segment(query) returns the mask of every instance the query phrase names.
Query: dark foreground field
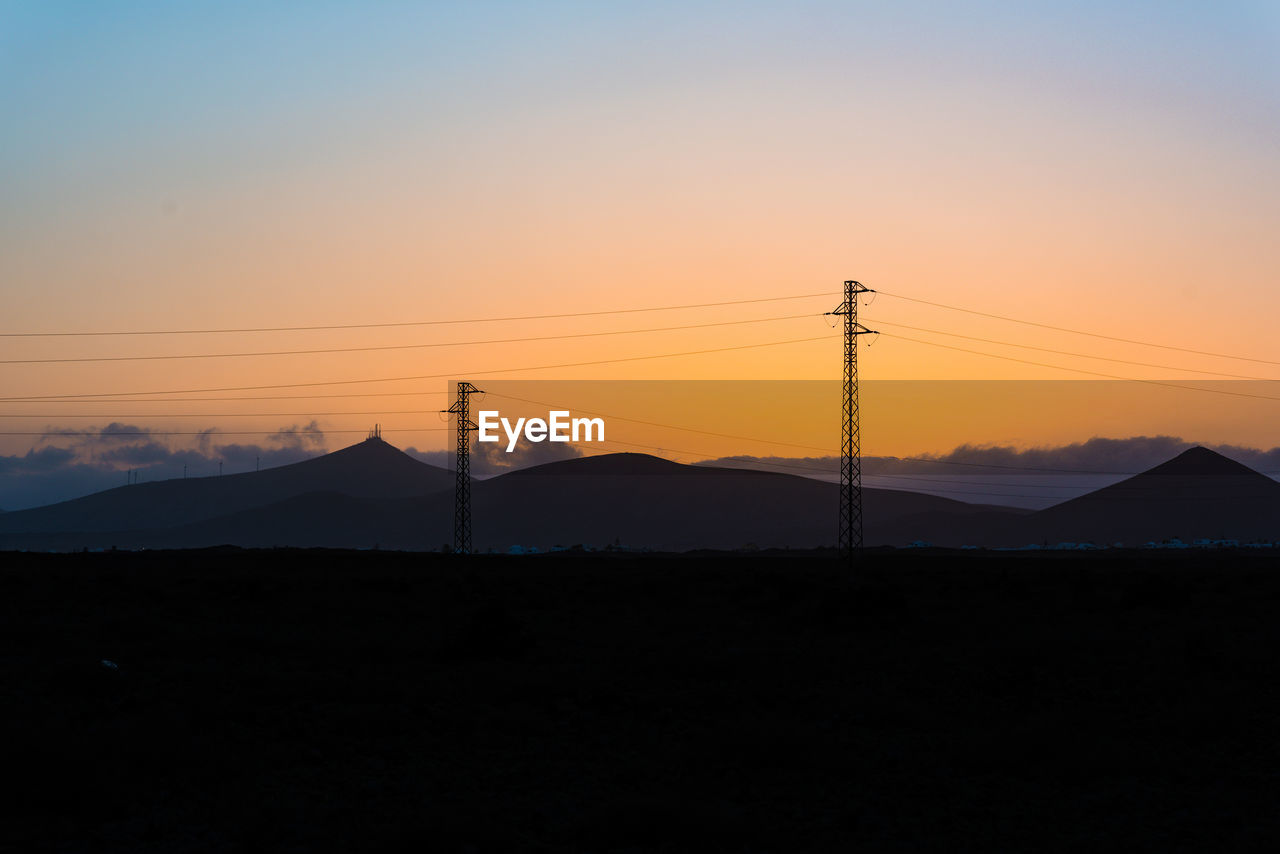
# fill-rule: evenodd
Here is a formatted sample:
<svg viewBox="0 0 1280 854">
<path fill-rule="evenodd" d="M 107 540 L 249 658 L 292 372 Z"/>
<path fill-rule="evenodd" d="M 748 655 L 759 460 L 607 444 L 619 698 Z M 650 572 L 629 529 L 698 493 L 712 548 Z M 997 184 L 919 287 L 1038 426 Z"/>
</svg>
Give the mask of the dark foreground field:
<svg viewBox="0 0 1280 854">
<path fill-rule="evenodd" d="M 1107 842 L 1158 850 L 1261 847 L 1274 839 L 1280 760 L 1280 561 L 1256 554 L 952 555 L 871 554 L 855 575 L 824 558 L 469 558 L 382 553 L 218 552 L 1 556 L 3 775 L 13 785 L 0 844 L 16 851 L 385 851 L 406 840 L 424 851 L 828 851 L 856 846 L 908 850 L 1088 849 Z"/>
</svg>

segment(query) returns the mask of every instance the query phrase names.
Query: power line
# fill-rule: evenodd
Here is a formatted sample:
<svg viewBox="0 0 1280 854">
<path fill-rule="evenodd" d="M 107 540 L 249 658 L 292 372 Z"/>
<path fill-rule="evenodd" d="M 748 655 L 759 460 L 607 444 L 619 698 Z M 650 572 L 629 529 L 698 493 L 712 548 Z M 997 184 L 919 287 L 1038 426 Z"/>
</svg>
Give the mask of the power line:
<svg viewBox="0 0 1280 854">
<path fill-rule="evenodd" d="M 833 339 L 829 334 L 820 336 L 717 348 L 546 365 L 526 366 L 482 370 L 456 371 L 438 374 L 281 384 L 154 391 L 134 391 L 114 393 L 94 393 L 34 396 L 0 397 L 0 402 L 24 402 L 86 398 L 106 398 L 126 396 L 189 394 L 301 388 L 439 379 L 445 379 L 466 374 L 496 374 L 592 366 L 727 352 L 811 342 Z"/>
<path fill-rule="evenodd" d="M 674 331 L 774 322 L 821 316 L 808 314 L 642 329 L 619 330 L 472 341 L 334 348 L 322 348 L 295 350 L 213 353 L 163 354 L 156 355 L 14 359 L 0 360 L 0 365 L 46 364 L 181 360 L 227 358 L 305 355 L 413 350 L 444 347 L 523 343 Z"/>
<path fill-rule="evenodd" d="M 225 391 L 289 388 L 304 388 L 362 383 L 389 382 L 422 379 L 435 379 L 454 376 L 465 372 L 452 372 L 448 374 L 428 375 L 416 377 L 400 377 L 307 383 L 299 383 L 261 386 L 228 387 L 212 389 L 193 389 L 178 391 L 152 391 L 109 393 L 96 393 L 80 395 L 36 396 L 4 398 L 0 399 L 9 402 L 54 402 L 117 403 L 126 401 L 118 399 L 120 395 L 128 394 L 149 395 L 180 394 L 188 393 L 192 394 Z M 1280 398 L 1269 396 L 1194 387 L 1152 380 L 1142 380 L 1081 369 L 1048 364 L 926 341 L 902 336 L 895 335 L 891 336 L 915 343 L 1027 364 L 1059 370 L 1063 370 L 1111 379 L 1139 382 L 1176 389 L 1206 392 L 1259 399 L 1276 400 Z M 555 365 L 532 366 L 484 371 L 474 371 L 465 373 L 485 374 L 573 367 L 673 357 L 773 346 L 792 343 L 800 343 L 824 339 L 820 337 L 781 341 L 706 350 L 671 353 Z M 1037 471 L 1076 474 L 1103 474 L 1107 475 L 1132 474 L 1132 472 L 1120 472 L 1073 469 L 1041 468 L 1022 466 L 1005 466 L 989 463 L 966 463 L 925 458 L 901 458 L 905 460 L 941 465 L 958 465 L 982 468 L 998 468 L 1023 471 Z M 405 396 L 415 394 L 429 394 L 438 392 L 423 391 L 425 392 L 384 392 L 361 394 L 324 395 L 266 396 L 235 398 L 191 398 L 192 401 L 207 400 L 245 400 L 296 399 L 391 396 Z M 830 451 L 825 449 L 791 443 L 773 442 L 773 440 L 754 439 L 705 431 L 691 430 L 696 432 L 728 438 L 777 444 L 784 444 L 816 450 Z M 318 414 L 331 415 L 386 414 L 382 412 L 372 413 L 261 413 L 259 417 L 291 417 Z M 655 426 L 687 430 L 691 429 L 631 419 L 621 419 L 634 421 Z M 1027 345 L 1019 345 L 987 339 L 972 339 L 1000 345 L 1022 347 Z M 119 417 L 172 417 L 157 415 L 146 416 L 116 416 Z M 150 400 L 140 400 L 135 402 L 159 402 L 158 397 Z M 947 335 L 955 334 L 932 330 L 921 330 Z M 1066 351 L 1048 351 L 1080 356 L 1085 354 L 1073 354 Z M 664 310 L 660 308 L 653 309 L 636 309 L 633 311 Z M 920 329 L 917 327 L 908 327 L 904 324 L 895 324 L 905 328 Z M 20 433 L 3 435 L 45 435 Z M 178 433 L 156 434 L 157 435 L 184 435 Z M 327 431 L 331 433 L 364 431 Z M 78 416 L 64 416 L 67 417 L 103 417 L 101 416 Z M 26 416 L 28 417 L 65 417 L 60 416 Z M 1204 355 L 1218 356 L 1222 354 L 1204 353 Z M 1264 379 L 1262 378 L 1239 377 L 1243 379 Z M 1202 351 L 1187 350 L 1187 352 L 1201 353 Z M 974 338 L 971 336 L 958 335 L 963 338 Z M 117 395 L 116 399 L 110 399 L 112 394 Z M 1224 376 L 1236 376 L 1238 375 L 1220 374 Z M 681 306 L 673 306 L 668 308 L 681 308 Z M 1028 349 L 1048 349 L 1031 347 Z M 1151 365 L 1149 367 L 1167 367 Z M 963 311 L 970 311 L 965 309 L 956 309 Z M 949 306 L 942 306 L 948 308 L 956 308 Z M 423 428 L 433 430 L 438 428 Z M 815 295 L 801 295 L 796 297 Z M 1146 363 L 1132 363 L 1142 365 Z M 615 418 L 619 416 L 605 416 Z M 803 317 L 808 315 L 797 315 Z"/>
<path fill-rule="evenodd" d="M 433 410 L 383 410 L 354 412 L 346 411 L 342 412 L 246 413 L 242 412 L 226 413 L 184 413 L 108 414 L 100 413 L 90 414 L 66 413 L 50 414 L 0 413 L 0 418 L 102 418 L 109 417 L 117 419 L 152 418 L 207 418 L 240 417 L 282 418 L 291 417 L 325 417 L 414 414 L 429 414 L 439 412 Z"/>
<path fill-rule="evenodd" d="M 887 457 L 891 460 L 926 464 L 1042 473 L 1120 476 L 1134 475 L 1139 472 L 1007 465 L 989 462 L 968 462 L 927 457 Z M 688 427 L 625 417 L 591 410 L 575 409 L 581 413 L 650 426 L 744 441 L 781 445 L 819 451 L 834 455 L 839 453 L 834 449 L 733 434 L 727 434 Z M 748 456 L 732 456 L 715 459 L 732 460 L 760 465 L 767 465 L 817 473 L 838 473 L 838 469 L 825 469 Z M 561 404 L 557 404 L 493 392 L 489 392 L 490 396 L 552 408 L 566 408 Z M 329 415 L 329 413 L 244 413 L 241 417 L 306 417 L 310 415 Z M 668 450 L 693 456 L 702 456 L 704 452 L 683 451 L 663 447 L 631 443 L 615 442 L 619 444 L 625 444 L 659 450 Z M 35 415 L 26 417 L 109 417 L 103 414 L 93 415 L 58 415 Z M 118 418 L 174 417 L 150 414 L 146 415 L 111 415 Z M 392 413 L 380 410 L 360 413 L 333 413 L 348 415 L 379 415 Z M 911 477 L 911 475 L 887 474 L 875 474 L 867 476 L 884 477 Z M 43 433 L 0 433 L 0 435 L 47 435 Z M 341 431 L 327 430 L 326 433 L 359 432 L 365 431 Z M 418 410 L 410 412 L 430 413 L 436 410 Z M 192 400 L 216 400 L 219 398 L 196 398 Z M 388 430 L 383 432 L 406 432 L 407 430 Z M 416 428 L 434 431 L 441 428 L 433 428 Z M 167 435 L 197 435 L 191 434 L 173 433 Z M 96 402 L 114 402 L 105 400 Z"/>
<path fill-rule="evenodd" d="M 131 431 L 56 430 L 52 431 L 0 431 L 0 436 L 93 437 L 197 436 L 272 435 L 273 431 L 266 430 L 248 431 L 163 431 L 147 430 L 142 433 Z M 1137 473 L 1095 470 L 1044 468 L 999 465 L 991 463 L 974 463 L 910 457 L 895 457 L 896 460 L 1021 471 L 1126 476 Z M 826 469 L 752 457 L 744 455 L 714 458 L 702 462 L 707 463 L 729 460 L 756 465 L 765 465 L 822 474 L 838 475 L 838 468 Z M 682 454 L 697 457 L 704 453 L 673 448 L 603 439 L 604 444 L 616 444 Z M 436 432 L 450 429 L 445 426 L 404 428 L 382 428 L 383 433 Z M 868 477 L 888 477 L 934 482 L 925 477 L 891 474 L 867 474 Z M 323 435 L 354 434 L 367 434 L 367 429 L 347 430 L 325 429 Z M 643 422 L 655 426 L 701 433 L 707 431 Z M 747 437 L 726 437 L 766 443 L 772 440 Z M 946 483 L 967 483 L 986 486 L 986 482 L 950 480 Z M 991 485 L 1033 487 L 1033 484 L 992 483 Z M 603 415 L 618 420 L 632 420 L 610 415 Z M 1042 485 L 1049 489 L 1055 485 Z"/>
<path fill-rule="evenodd" d="M 840 453 L 834 449 L 760 438 L 721 433 L 694 428 L 630 418 L 621 416 L 493 392 L 489 392 L 489 396 L 555 409 L 571 408 L 576 412 L 656 427 L 757 443 L 782 445 L 823 452 L 834 455 Z M 932 464 L 1047 473 L 1130 476 L 1141 472 L 1126 472 L 1002 465 L 995 463 L 979 463 L 944 460 L 928 457 L 890 457 L 891 460 Z M 806 471 L 839 474 L 838 469 L 815 468 L 745 456 L 715 458 L 775 465 Z M 692 456 L 702 456 L 702 452 L 671 450 Z M 879 477 L 909 477 L 912 475 L 868 474 Z M 657 446 L 637 445 L 635 446 L 666 450 Z"/>
<path fill-rule="evenodd" d="M 1030 498 L 1073 497 L 1063 496 L 1032 495 L 986 491 L 957 490 L 945 488 L 955 484 L 1009 487 L 1025 489 L 1074 489 L 1060 484 L 1048 484 L 978 481 L 955 479 L 939 481 L 927 477 L 899 474 L 867 474 L 873 478 L 911 481 L 929 485 L 932 492 L 1009 497 Z M 194 436 L 271 435 L 271 431 L 147 431 L 143 433 L 132 431 L 83 431 L 59 430 L 38 432 L 0 431 L 0 436 L 38 436 L 52 438 L 84 437 L 89 438 L 107 437 Z M 1010 466 L 991 463 L 970 463 L 929 458 L 897 457 L 897 460 L 1022 471 L 1104 475 L 1118 477 L 1135 474 L 1131 472 Z M 817 474 L 836 475 L 838 470 L 739 455 L 705 460 L 702 465 L 728 461 L 740 462 L 752 467 L 763 466 Z M 616 440 L 603 440 L 604 444 L 621 445 L 697 457 L 701 452 Z M 397 433 L 445 431 L 452 428 L 436 427 L 395 428 L 382 431 Z M 1111 484 L 1106 488 L 1143 491 L 1160 490 L 1164 487 L 1139 487 Z M 699 433 L 708 433 L 701 430 L 651 422 L 640 422 L 648 425 Z M 365 430 L 326 430 L 325 435 L 367 433 Z M 767 443 L 772 440 L 709 433 L 717 436 Z M 541 405 L 554 405 L 496 394 L 494 396 Z M 630 421 L 634 420 L 611 415 L 578 410 L 612 419 Z"/>
<path fill-rule="evenodd" d="M 145 403 L 253 401 L 306 400 L 321 399 L 340 399 L 386 397 L 441 395 L 449 393 L 442 390 L 424 390 L 418 391 L 301 395 L 232 396 L 214 397 L 180 397 L 87 399 L 83 398 L 59 399 L 25 398 L 3 398 L 4 402 L 19 403 L 79 404 L 84 403 Z"/>
<path fill-rule="evenodd" d="M 649 426 L 678 430 L 723 438 L 793 447 L 803 449 L 830 452 L 830 449 L 808 445 L 727 434 L 618 416 L 596 411 L 574 408 L 574 412 Z M 545 406 L 551 409 L 565 409 L 569 408 L 562 405 L 522 398 L 495 392 L 489 392 L 492 396 L 539 406 Z"/>
<path fill-rule="evenodd" d="M 1242 380 L 1266 382 L 1280 382 L 1280 379 L 1219 372 L 1126 360 L 1010 342 L 884 321 L 877 321 L 878 325 L 884 325 L 992 344 L 1123 364 L 1175 371 L 1185 371 Z M 415 392 L 389 392 L 301 395 L 212 397 L 184 398 L 156 398 L 153 400 L 169 402 L 288 400 L 406 396 L 447 393 L 440 390 L 427 390 Z M 83 401 L 107 403 L 130 402 L 151 402 L 147 400 L 133 400 L 104 397 L 97 401 L 89 397 L 61 397 L 55 398 L 31 396 L 21 397 L 0 398 L 3 402 L 43 402 L 62 403 Z M 1076 371 L 1076 369 L 1013 359 L 1024 363 L 1063 370 Z M 1217 390 L 1192 387 L 1168 385 L 1172 387 L 1204 392 L 1225 393 Z M 916 343 L 946 346 L 932 342 L 922 341 L 904 336 L 891 336 Z M 1144 381 L 1107 374 L 1092 374 L 1112 379 L 1135 381 Z M 1011 358 L 977 351 L 961 350 L 994 358 Z M 343 352 L 338 350 L 298 351 L 299 352 Z M 1280 399 L 1259 395 L 1245 395 L 1262 399 Z M 137 394 L 164 394 L 164 392 L 137 392 Z M 267 355 L 267 354 L 220 354 L 229 356 L 240 355 Z M 660 331 L 656 330 L 628 330 L 628 332 Z M 461 344 L 477 344 L 486 342 L 457 342 Z M 809 317 L 810 315 L 791 316 L 797 318 Z M 543 339 L 510 339 L 515 340 L 547 340 Z M 187 358 L 181 356 L 155 358 Z M 677 329 L 699 327 L 671 327 Z M 437 346 L 433 345 L 408 345 L 413 346 Z M 1243 393 L 1234 392 L 1237 396 Z"/>
<path fill-rule="evenodd" d="M 885 321 L 876 320 L 877 325 L 882 325 L 980 342 L 1088 359 L 1174 371 L 1184 371 L 1241 380 L 1268 382 L 1280 382 L 1278 379 L 1163 365 L 1107 357 L 1072 351 L 1060 350 L 979 337 Z"/>
<path fill-rule="evenodd" d="M 1112 379 L 1176 389 L 1264 400 L 1280 401 L 1280 397 L 1182 385 L 1163 381 L 1120 376 L 1079 368 L 1074 368 L 1037 362 L 1004 355 L 988 353 L 935 342 L 926 341 L 892 333 L 882 333 L 890 338 L 998 359 L 1036 366 Z"/>
<path fill-rule="evenodd" d="M 153 436 L 207 436 L 214 438 L 221 436 L 269 436 L 276 435 L 276 431 L 265 430 L 251 431 L 208 431 L 160 431 L 148 430 L 144 433 L 125 431 L 85 431 L 58 430 L 41 432 L 23 431 L 0 431 L 0 436 L 38 436 L 51 438 L 104 437 L 122 437 L 145 438 Z M 412 432 L 440 431 L 448 429 L 444 427 L 421 427 L 417 428 L 380 429 L 382 433 L 393 432 L 399 433 Z M 368 429 L 337 430 L 324 429 L 322 435 L 347 434 L 368 434 Z"/>
<path fill-rule="evenodd" d="M 684 326 L 560 336 L 543 336 L 518 339 L 501 339 L 484 342 L 450 342 L 442 344 L 412 345 L 364 348 L 341 348 L 299 351 L 279 351 L 266 353 L 197 354 L 145 357 L 113 357 L 126 360 L 148 359 L 193 358 L 269 355 L 280 355 L 444 346 L 457 346 L 541 340 L 664 331 L 803 318 L 811 315 L 793 315 L 784 317 L 710 324 L 701 324 Z M 1125 360 L 966 335 L 904 324 L 880 321 L 885 325 L 993 344 L 1124 364 L 1175 371 L 1181 370 L 1235 379 L 1270 382 L 1280 381 L 1275 379 Z M 1263 399 L 1280 399 L 1268 396 L 1176 385 L 1046 364 L 960 348 L 949 348 L 965 352 L 1055 369 L 1087 374 L 1112 379 L 1153 383 L 1173 388 Z M 193 398 L 188 400 L 269 400 L 396 396 L 419 394 L 441 394 L 440 390 L 420 392 L 384 392 L 364 394 L 235 397 L 217 398 Z M 82 395 L 34 396 L 0 398 L 0 401 L 11 402 L 64 401 L 84 398 L 88 402 L 112 402 L 110 394 L 94 393 Z M 293 388 L 344 383 L 323 383 L 319 384 L 292 384 L 214 389 L 206 391 L 247 390 L 262 388 Z M 100 361 L 105 359 L 67 359 L 63 360 L 15 360 L 6 363 L 25 362 Z M 156 395 L 170 393 L 200 393 L 207 390 L 195 389 L 182 392 L 135 392 L 118 394 Z M 941 347 L 946 345 L 896 335 L 890 336 L 917 343 Z M 367 382 L 394 381 L 414 378 L 388 378 L 384 380 L 360 380 L 351 382 Z M 514 370 L 550 369 L 563 366 L 542 366 L 538 368 L 509 369 Z M 438 378 L 448 375 L 434 375 L 425 379 Z"/>
<path fill-rule="evenodd" d="M 891 457 L 892 460 L 933 464 L 1047 473 L 1078 474 L 1117 476 L 1131 476 L 1140 472 L 1121 472 L 1097 470 L 1052 468 L 1004 465 L 993 463 L 973 463 L 922 457 Z M 767 439 L 719 433 L 693 428 L 628 418 L 596 411 L 574 408 L 575 412 L 662 428 L 751 442 L 782 445 L 826 452 L 834 455 L 839 452 L 831 449 Z M 826 474 L 839 474 L 839 469 L 807 466 L 743 455 L 713 458 L 705 461 L 729 460 L 764 465 L 771 465 L 795 470 Z M 666 450 L 695 457 L 703 456 L 704 452 L 697 452 L 666 447 L 623 442 L 605 439 L 606 443 L 622 444 L 659 450 Z M 489 391 L 490 396 L 553 408 L 569 408 L 562 405 L 516 397 Z M 868 474 L 869 477 L 885 477 L 906 478 L 927 481 L 928 478 L 917 475 L 882 474 Z M 1012 486 L 1024 486 L 1024 484 L 1000 484 Z M 973 481 L 978 485 L 988 485 L 984 482 Z M 1044 485 L 1048 487 L 1061 488 L 1056 485 Z"/>
<path fill-rule="evenodd" d="M 984 312 L 902 295 L 880 290 L 879 293 L 893 298 L 983 317 L 1057 331 L 1124 343 L 1170 350 L 1218 358 L 1224 358 L 1273 365 L 1280 365 L 1279 361 L 1212 352 L 1102 334 Z"/>
<path fill-rule="evenodd" d="M 1018 466 L 986 462 L 967 462 L 926 457 L 887 457 L 888 460 L 938 465 L 1044 473 L 1084 475 L 1130 476 L 1141 472 L 1105 470 Z M 821 451 L 831 454 L 834 461 L 837 450 L 767 439 L 720 433 L 693 428 L 629 418 L 590 410 L 575 409 L 577 412 L 657 427 L 764 444 L 775 444 Z M 838 474 L 838 467 L 824 468 L 787 463 L 771 459 L 740 455 L 715 458 L 706 461 L 728 460 L 779 467 L 815 473 Z M 130 418 L 167 417 L 156 415 L 73 415 L 59 414 L 33 417 L 78 417 L 82 418 L 97 417 Z M 491 396 L 553 408 L 566 408 L 559 404 L 554 404 L 490 392 Z M 924 480 L 929 478 L 915 475 L 880 473 L 868 473 L 868 477 L 888 477 Z M 398 430 L 384 430 L 384 432 L 401 432 L 445 429 L 433 427 L 429 428 L 405 428 Z M 305 413 L 294 416 L 280 413 L 266 413 L 261 417 L 305 417 L 312 413 Z M 0 435 L 47 435 L 46 433 L 0 432 Z M 702 456 L 704 452 L 683 451 L 671 450 L 692 456 Z M 194 433 L 174 433 L 162 434 L 154 432 L 150 435 L 198 435 Z M 664 446 L 634 445 L 659 450 L 669 450 Z M 343 413 L 354 415 L 377 414 L 390 414 L 383 411 L 366 413 Z M 360 432 L 366 431 L 346 431 L 326 430 L 325 433 Z M 982 486 L 988 482 L 971 481 Z M 1010 484 L 1004 485 L 1032 486 L 1029 484 Z M 425 414 L 436 410 L 420 410 Z M 116 435 L 138 435 L 127 433 L 115 434 Z M 250 431 L 255 435 L 261 431 Z M 254 415 L 246 412 L 245 417 Z M 954 483 L 962 481 L 950 480 Z"/>
<path fill-rule="evenodd" d="M 814 293 L 716 302 L 550 314 L 373 323 L 300 326 L 190 329 L 102 331 L 46 332 L 0 332 L 0 337 L 16 338 L 33 337 L 77 337 L 100 336 L 169 335 L 280 332 L 388 328 L 555 319 L 693 309 L 785 301 L 831 296 L 832 292 Z"/>
</svg>

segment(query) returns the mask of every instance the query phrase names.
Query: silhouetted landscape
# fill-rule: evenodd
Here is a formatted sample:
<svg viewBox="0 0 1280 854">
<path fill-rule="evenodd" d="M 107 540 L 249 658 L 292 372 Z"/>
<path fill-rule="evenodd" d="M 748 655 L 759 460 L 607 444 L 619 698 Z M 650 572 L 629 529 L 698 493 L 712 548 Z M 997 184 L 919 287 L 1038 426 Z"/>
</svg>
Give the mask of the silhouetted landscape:
<svg viewBox="0 0 1280 854">
<path fill-rule="evenodd" d="M 0 854 L 183 854 L 424 851 L 430 854 L 860 854 L 864 852 L 1227 851 L 1275 848 L 1280 709 L 1280 360 L 1273 305 L 1280 259 L 1280 21 L 1275 3 L 591 3 L 53 3 L 0 2 L 0 283 L 0 702 L 6 787 Z"/>
<path fill-rule="evenodd" d="M 196 548 L 216 545 L 440 550 L 452 537 L 453 473 L 415 460 L 376 437 L 312 460 L 251 473 L 130 485 L 59 504 L 4 514 L 0 521 L 0 547 L 11 549 Z M 474 541 L 478 550 L 614 546 L 665 551 L 789 548 L 812 549 L 833 545 L 838 485 L 795 475 L 745 469 L 685 465 L 642 454 L 608 454 L 543 464 L 473 483 Z M 1280 538 L 1280 483 L 1209 450 L 1194 447 L 1147 472 L 1042 511 L 976 504 L 900 490 L 864 489 L 866 540 L 869 545 L 904 546 L 918 541 L 941 547 L 990 547 L 1053 546 L 1063 542 L 1136 547 L 1168 540 L 1270 541 Z"/>
<path fill-rule="evenodd" d="M 1223 539 L 1194 550 L 1002 551 L 919 547 L 1092 539 L 1101 544 L 1177 536 L 1274 537 L 1280 483 L 1199 447 L 1135 477 L 1037 513 L 897 491 L 866 490 L 868 541 L 916 542 L 913 549 L 867 549 L 849 566 L 829 545 L 837 485 L 785 474 L 683 465 L 638 453 L 575 458 L 473 483 L 476 545 L 501 552 L 522 543 L 522 556 L 431 554 L 449 540 L 454 477 L 373 438 L 332 454 L 258 473 L 133 485 L 0 518 L 4 546 L 64 550 L 70 554 L 7 553 L 0 574 L 6 639 L 2 697 L 13 732 L 2 759 L 20 788 L 7 834 L 17 850 L 200 851 L 248 847 L 384 849 L 406 840 L 467 850 L 624 851 L 830 851 L 849 847 L 1077 850 L 1097 843 L 1255 846 L 1273 830 L 1267 783 L 1280 751 L 1268 736 L 1280 708 L 1276 693 L 1280 554 Z M 527 554 L 558 542 L 561 554 Z"/>
</svg>

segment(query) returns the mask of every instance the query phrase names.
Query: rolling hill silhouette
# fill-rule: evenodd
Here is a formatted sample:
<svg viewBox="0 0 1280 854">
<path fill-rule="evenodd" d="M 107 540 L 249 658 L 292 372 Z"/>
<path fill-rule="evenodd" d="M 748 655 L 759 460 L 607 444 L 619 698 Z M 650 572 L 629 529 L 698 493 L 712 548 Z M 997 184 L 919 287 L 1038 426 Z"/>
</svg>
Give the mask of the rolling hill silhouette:
<svg viewBox="0 0 1280 854">
<path fill-rule="evenodd" d="M 215 477 L 177 479 L 124 486 L 57 504 L 4 514 L 0 526 L 0 545 L 5 541 L 4 534 L 76 532 L 80 533 L 161 530 L 189 524 L 222 515 L 265 506 L 311 492 L 324 491 L 362 499 L 402 498 L 452 488 L 454 476 L 448 471 L 416 460 L 377 437 L 352 446 L 301 462 L 261 471 Z"/>
<path fill-rule="evenodd" d="M 418 462 L 379 439 L 373 439 L 315 459 L 258 473 L 137 485 L 0 517 L 0 548 L 199 547 L 215 545 L 435 549 L 452 540 L 453 473 Z M 667 550 L 830 546 L 834 543 L 838 485 L 779 472 L 686 465 L 643 454 L 623 453 L 576 458 L 523 469 L 473 484 L 474 545 L 505 552 L 510 546 L 622 545 Z M 902 545 L 919 539 L 942 545 L 1012 546 L 1061 541 L 1136 544 L 1173 538 L 1273 539 L 1280 536 L 1280 483 L 1205 448 L 1194 448 L 1142 474 L 1039 512 L 970 504 L 916 492 L 864 489 L 866 544 Z"/>
<path fill-rule="evenodd" d="M 542 543 L 547 532 L 556 531 L 555 541 L 565 544 L 615 542 L 673 550 L 700 548 L 737 548 L 751 543 L 759 547 L 815 547 L 834 543 L 838 501 L 838 485 L 790 474 L 745 469 L 685 465 L 643 454 L 623 453 L 565 460 L 525 469 L 476 485 L 473 491 L 476 542 Z M 909 542 L 901 538 L 905 519 L 983 515 L 991 509 L 935 496 L 890 490 L 864 489 L 865 524 L 869 542 Z"/>
<path fill-rule="evenodd" d="M 611 454 L 544 464 L 473 484 L 474 541 L 477 549 L 505 551 L 513 544 L 546 548 L 555 544 L 601 546 L 612 544 L 676 551 L 700 548 L 731 549 L 747 545 L 813 547 L 833 542 L 837 488 L 832 484 L 786 474 L 684 465 L 641 454 Z M 362 500 L 330 493 L 314 493 L 157 533 L 139 532 L 112 534 L 121 545 L 160 547 L 206 546 L 227 543 L 249 546 L 302 546 L 433 549 L 452 540 L 453 498 L 451 490 L 410 499 Z M 867 529 L 881 532 L 886 543 L 901 540 L 901 530 L 915 530 L 921 517 L 982 517 L 989 509 L 917 493 L 868 490 Z"/>
<path fill-rule="evenodd" d="M 175 495 L 199 481 L 174 481 L 120 488 L 86 498 L 15 514 L 0 525 L 0 545 L 11 548 L 148 547 L 198 547 L 215 545 L 437 548 L 452 540 L 452 473 L 420 464 L 382 442 L 374 440 L 313 460 L 273 470 L 280 481 L 274 490 L 258 489 L 254 474 L 203 479 L 205 489 L 221 487 L 222 492 Z M 834 543 L 838 487 L 831 483 L 774 472 L 686 465 L 643 454 L 608 454 L 556 462 L 511 472 L 473 485 L 474 537 L 476 548 L 505 551 L 510 545 L 624 545 L 670 550 L 785 546 L 805 548 Z M 1016 516 L 1022 511 L 985 507 L 918 493 L 873 489 L 865 490 L 868 543 L 904 543 L 921 536 L 916 532 L 945 523 L 961 529 L 990 517 Z M 247 488 L 230 493 L 226 482 L 238 478 Z"/>
</svg>

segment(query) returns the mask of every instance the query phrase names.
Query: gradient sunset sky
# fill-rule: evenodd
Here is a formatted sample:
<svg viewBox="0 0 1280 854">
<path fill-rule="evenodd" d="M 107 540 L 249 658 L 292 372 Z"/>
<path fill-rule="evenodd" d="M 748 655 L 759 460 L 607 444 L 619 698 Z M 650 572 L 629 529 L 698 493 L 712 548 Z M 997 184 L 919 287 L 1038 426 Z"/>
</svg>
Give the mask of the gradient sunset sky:
<svg viewBox="0 0 1280 854">
<path fill-rule="evenodd" d="M 1221 374 L 1280 380 L 1277 280 L 1280 264 L 1280 9 L 1273 3 L 116 3 L 0 2 L 0 272 L 3 333 L 197 329 L 373 323 L 574 312 L 828 293 L 792 301 L 601 317 L 372 330 L 96 337 L 0 337 L 0 397 L 179 390 L 476 372 L 813 338 L 819 340 L 712 354 L 510 374 L 519 379 L 837 379 L 841 344 L 825 317 L 846 277 L 887 292 L 862 310 L 865 323 L 885 333 L 861 359 L 866 379 L 1090 379 L 1046 364 L 1130 377 L 1202 382 Z M 438 424 L 444 379 L 313 388 L 315 394 L 425 391 L 429 396 L 233 401 L 0 402 L 0 432 L 17 433 L 124 422 L 164 429 L 270 430 L 315 418 L 327 432 L 384 424 L 394 444 L 443 448 L 444 433 L 393 432 Z M 18 360 L 416 345 L 739 321 L 759 323 L 589 338 L 391 351 L 126 362 L 21 364 Z M 1187 391 L 1168 398 L 1169 411 L 1196 410 L 1202 440 L 1275 445 L 1280 401 L 1262 400 L 1205 425 L 1217 398 Z M 1124 338 L 1253 358 L 1253 362 L 1090 338 L 936 308 L 902 296 Z M 900 439 L 864 411 L 871 454 L 944 450 L 969 436 Z M 1071 424 L 1075 439 L 1149 431 L 1150 417 Z M 990 441 L 1060 441 L 1062 424 L 1048 413 Z M 1027 359 L 1035 366 L 930 346 L 907 338 Z M 17 454 L 44 440 L 6 434 L 0 449 Z M 959 338 L 956 334 L 1064 351 L 1048 353 Z"/>
</svg>

